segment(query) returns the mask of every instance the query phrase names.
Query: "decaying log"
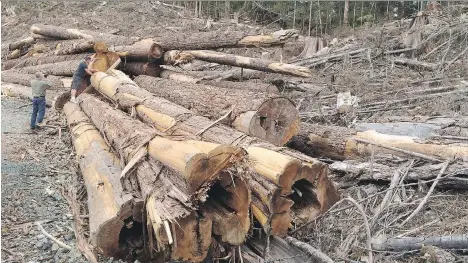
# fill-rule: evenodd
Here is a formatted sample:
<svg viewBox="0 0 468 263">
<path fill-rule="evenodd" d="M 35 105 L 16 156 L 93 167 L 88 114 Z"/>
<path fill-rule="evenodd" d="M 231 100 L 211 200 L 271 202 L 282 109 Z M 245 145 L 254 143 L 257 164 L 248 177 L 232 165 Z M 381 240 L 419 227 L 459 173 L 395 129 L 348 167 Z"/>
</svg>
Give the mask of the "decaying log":
<svg viewBox="0 0 468 263">
<path fill-rule="evenodd" d="M 400 130 L 397 135 L 392 134 L 390 129 L 385 129 L 389 134 L 381 133 L 371 129 L 359 129 L 363 131 L 360 131 L 343 127 L 303 124 L 301 131 L 307 134 L 310 131 L 308 138 L 299 144 L 306 147 L 298 147 L 299 143 L 295 139 L 303 139 L 307 137 L 303 135 L 299 138 L 292 139 L 294 143 L 288 145 L 312 156 L 323 156 L 340 160 L 348 158 L 354 158 L 360 155 L 368 155 L 372 153 L 372 147 L 375 152 L 390 152 L 394 154 L 404 154 L 407 156 L 408 152 L 414 152 L 414 156 L 427 156 L 426 160 L 431 158 L 435 160 L 438 158 L 442 159 L 457 158 L 464 160 L 468 159 L 468 145 L 456 144 L 444 145 L 421 141 L 422 139 L 416 136 L 416 133 L 410 136 L 398 135 L 402 132 Z M 398 152 L 387 148 L 399 148 L 407 153 Z M 382 147 L 377 146 L 382 144 Z M 367 142 L 374 145 L 370 145 Z"/>
<path fill-rule="evenodd" d="M 119 53 L 120 56 L 129 60 L 143 60 L 145 61 L 162 58 L 163 54 L 163 48 L 151 39 L 144 39 L 130 45 L 124 46 L 115 46 L 114 51 Z"/>
<path fill-rule="evenodd" d="M 454 235 L 452 236 L 443 236 L 421 237 L 411 237 L 391 238 L 384 240 L 373 240 L 372 245 L 372 249 L 376 250 L 387 251 L 405 251 L 416 250 L 420 249 L 424 246 L 435 246 L 439 248 L 446 249 L 466 249 L 468 246 L 468 235 Z"/>
<path fill-rule="evenodd" d="M 363 49 L 359 49 L 348 51 L 339 52 L 330 54 L 326 54 L 317 56 L 313 56 L 309 58 L 298 59 L 288 62 L 295 65 L 299 65 L 308 67 L 310 68 L 319 66 L 325 64 L 330 61 L 341 60 L 345 57 L 348 56 L 354 56 L 364 52 L 367 51 L 367 48 L 361 48 Z"/>
<path fill-rule="evenodd" d="M 188 50 L 211 49 L 231 47 L 265 47 L 278 45 L 282 45 L 291 39 L 298 38 L 298 31 L 293 29 L 288 30 L 281 30 L 265 35 L 248 35 L 241 31 L 236 31 L 232 32 L 227 31 L 223 32 L 219 31 L 203 32 L 198 32 L 194 34 L 168 34 L 159 37 L 155 37 L 155 41 L 159 43 L 162 46 L 164 50 Z"/>
<path fill-rule="evenodd" d="M 433 71 L 437 69 L 438 68 L 438 64 L 436 64 L 428 62 L 418 61 L 413 59 L 399 58 L 394 58 L 392 61 L 396 64 L 403 65 L 416 68 L 421 68 L 427 70 Z"/>
<path fill-rule="evenodd" d="M 141 39 L 133 38 L 110 34 L 106 34 L 98 32 L 87 30 L 69 29 L 51 25 L 46 25 L 34 24 L 30 29 L 31 33 L 37 34 L 48 37 L 58 39 L 81 39 L 90 40 L 96 42 L 104 42 L 108 45 L 116 45 L 114 46 L 123 45 L 131 45 Z"/>
<path fill-rule="evenodd" d="M 6 61 L 2 65 L 2 69 L 4 70 L 13 69 L 11 68 L 17 69 L 30 66 L 35 66 L 44 64 L 48 64 L 60 62 L 65 62 L 75 60 L 83 59 L 85 58 L 85 54 L 79 54 L 75 55 L 68 55 L 58 56 L 54 55 L 48 56 L 38 56 L 18 59 Z"/>
<path fill-rule="evenodd" d="M 139 118 L 144 122 L 152 125 L 160 131 L 171 135 L 194 139 L 198 138 L 196 134 L 205 140 L 217 143 L 238 145 L 246 149 L 252 166 L 257 173 L 262 173 L 263 180 L 259 177 L 255 177 L 263 187 L 251 187 L 254 197 L 266 204 L 260 208 L 266 208 L 272 211 L 268 212 L 264 209 L 262 219 L 271 217 L 273 222 L 282 228 L 272 230 L 271 233 L 286 233 L 291 223 L 291 216 L 285 213 L 274 219 L 274 211 L 282 211 L 289 201 L 283 199 L 282 192 L 292 193 L 291 185 L 297 182 L 295 187 L 307 181 L 311 183 L 316 191 L 316 198 L 310 199 L 314 202 L 318 202 L 321 212 L 325 211 L 339 199 L 337 192 L 327 176 L 326 166 L 314 159 L 297 152 L 283 148 L 279 148 L 269 143 L 261 141 L 224 125 L 216 124 L 204 117 L 198 116 L 186 109 L 165 99 L 157 97 L 138 86 L 124 74 L 119 71 L 112 71 L 112 76 L 102 73 L 95 74 L 91 79 L 92 83 L 96 90 L 128 110 L 134 108 Z M 267 180 L 279 182 L 287 181 L 281 188 Z M 279 190 L 280 202 L 275 202 L 274 197 L 278 195 Z M 282 208 L 272 208 L 271 204 L 279 204 Z M 297 170 L 297 162 L 293 159 L 298 159 L 302 162 Z M 293 178 L 292 182 L 281 178 Z M 281 153 L 286 156 L 275 157 Z M 263 220 L 264 224 L 269 220 Z"/>
<path fill-rule="evenodd" d="M 8 96 L 15 96 L 32 100 L 33 98 L 31 88 L 30 86 L 26 86 L 18 84 L 8 83 L 1 82 L 1 86 L 2 94 L 4 94 Z M 59 95 L 60 92 L 52 91 L 47 91 L 46 94 L 46 104 L 49 108 L 50 107 L 52 106 L 54 102 L 54 98 Z"/>
<path fill-rule="evenodd" d="M 9 49 L 12 50 L 25 48 L 31 46 L 35 41 L 36 40 L 32 37 L 28 37 L 23 39 L 22 39 L 15 42 L 9 44 Z"/>
<path fill-rule="evenodd" d="M 129 63 L 124 63 L 121 67 L 122 71 L 134 76 L 145 75 L 156 77 L 160 75 L 162 70 L 158 64 L 149 62 L 127 62 Z"/>
<path fill-rule="evenodd" d="M 299 121 L 297 109 L 289 99 L 271 94 L 257 92 L 244 90 L 239 90 L 188 83 L 184 83 L 170 80 L 145 76 L 139 76 L 134 80 L 139 86 L 159 96 L 174 102 L 195 112 L 199 115 L 207 115 L 212 117 L 216 120 L 227 114 L 231 110 L 230 117 L 223 122 L 243 132 L 270 142 L 276 145 L 281 146 L 288 142 L 298 131 Z"/>
<path fill-rule="evenodd" d="M 247 90 L 262 92 L 268 93 L 279 94 L 278 88 L 271 84 L 259 83 L 243 82 L 239 82 L 212 80 L 206 80 L 202 78 L 197 78 L 192 76 L 177 72 L 169 70 L 164 70 L 160 73 L 160 77 L 163 78 L 177 81 L 182 82 L 186 82 L 190 83 L 207 85 L 217 87 L 230 89 Z M 149 75 L 148 73 L 143 75 Z"/>
<path fill-rule="evenodd" d="M 101 254 L 111 257 L 121 258 L 128 252 L 120 245 L 124 243 L 120 234 L 126 230 L 125 222 L 132 220 L 133 210 L 138 208 L 134 205 L 136 201 L 130 193 L 126 193 L 123 189 L 120 180 L 121 169 L 119 159 L 113 154 L 99 132 L 94 126 L 86 115 L 82 112 L 77 104 L 67 103 L 64 108 L 77 157 L 85 183 L 88 198 L 88 202 L 90 237 L 92 244 L 100 249 Z"/>
<path fill-rule="evenodd" d="M 78 40 L 76 41 L 61 41 L 61 43 L 58 43 L 55 47 L 54 55 L 67 55 L 83 53 L 89 51 L 93 51 L 94 41 L 84 40 Z"/>
<path fill-rule="evenodd" d="M 72 60 L 70 61 L 66 61 L 54 63 L 44 64 L 39 65 L 35 66 L 29 66 L 18 69 L 18 72 L 30 74 L 34 74 L 37 72 L 42 72 L 42 73 L 47 75 L 64 76 L 73 76 L 74 73 L 78 67 L 79 64 L 81 60 Z"/>
<path fill-rule="evenodd" d="M 1 77 L 2 81 L 2 82 L 19 84 L 28 87 L 30 87 L 30 81 L 36 78 L 34 74 L 26 74 L 17 72 L 12 70 L 7 70 L 9 71 L 2 71 Z M 51 84 L 51 88 L 56 89 L 62 89 L 65 87 L 63 81 L 64 78 L 61 78 L 57 76 L 50 75 L 45 79 Z"/>
<path fill-rule="evenodd" d="M 311 73 L 310 69 L 305 67 L 292 65 L 292 64 L 281 63 L 273 61 L 265 60 L 254 58 L 238 56 L 225 53 L 203 50 L 177 51 L 173 50 L 165 53 L 176 53 L 175 55 L 171 55 L 171 59 L 167 59 L 165 54 L 165 62 L 168 64 L 180 64 L 179 61 L 190 61 L 186 58 L 195 58 L 204 61 L 239 67 L 258 70 L 260 71 L 278 73 L 302 77 L 311 77 Z"/>
<path fill-rule="evenodd" d="M 266 235 L 260 235 L 260 237 L 255 237 L 248 240 L 246 245 L 242 246 L 242 251 L 243 261 L 246 263 L 256 263 L 279 262 L 296 263 L 313 262 L 317 262 L 311 256 L 294 246 L 289 245 L 284 239 L 277 237 L 269 237 L 269 247 L 268 252 L 265 256 L 265 245 L 267 244 Z"/>
</svg>

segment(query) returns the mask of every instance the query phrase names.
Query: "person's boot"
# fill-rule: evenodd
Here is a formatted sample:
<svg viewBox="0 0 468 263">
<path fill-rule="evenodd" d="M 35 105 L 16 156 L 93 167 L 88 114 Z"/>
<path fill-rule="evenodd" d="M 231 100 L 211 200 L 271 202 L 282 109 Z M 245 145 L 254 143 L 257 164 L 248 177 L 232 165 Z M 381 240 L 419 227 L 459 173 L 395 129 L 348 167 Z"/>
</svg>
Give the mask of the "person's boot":
<svg viewBox="0 0 468 263">
<path fill-rule="evenodd" d="M 77 104 L 78 104 L 78 101 L 75 97 L 71 97 L 70 102 Z"/>
</svg>

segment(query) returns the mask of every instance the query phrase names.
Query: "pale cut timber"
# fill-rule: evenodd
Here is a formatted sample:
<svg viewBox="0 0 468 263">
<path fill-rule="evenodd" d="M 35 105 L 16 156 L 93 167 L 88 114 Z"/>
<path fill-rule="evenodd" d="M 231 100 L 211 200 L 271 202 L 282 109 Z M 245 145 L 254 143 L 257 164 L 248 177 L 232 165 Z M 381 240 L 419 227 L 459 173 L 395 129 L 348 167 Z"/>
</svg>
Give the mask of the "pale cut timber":
<svg viewBox="0 0 468 263">
<path fill-rule="evenodd" d="M 231 89 L 248 90 L 275 94 L 279 94 L 278 88 L 274 85 L 262 83 L 238 82 L 227 81 L 219 80 L 206 80 L 202 78 L 204 77 L 198 78 L 192 77 L 192 76 L 177 72 L 169 70 L 162 70 L 159 77 L 163 78 L 177 81 L 182 82 L 186 82 L 190 83 L 207 85 L 211 86 Z M 148 73 L 143 75 L 149 75 Z"/>
<path fill-rule="evenodd" d="M 97 32 L 88 30 L 71 29 L 50 25 L 35 24 L 31 26 L 30 31 L 35 34 L 37 34 L 51 38 L 60 39 L 81 39 L 90 40 L 96 42 L 104 42 L 108 45 L 130 45 L 140 40 L 139 38 L 134 38 L 116 35 Z"/>
<path fill-rule="evenodd" d="M 251 69 L 267 72 L 279 73 L 283 74 L 296 76 L 303 77 L 311 77 L 311 71 L 309 68 L 295 65 L 260 59 L 233 55 L 225 53 L 211 51 L 205 50 L 192 50 L 188 51 L 183 51 L 173 58 L 174 61 L 179 61 L 178 57 L 192 57 L 199 60 L 215 63 Z"/>
<path fill-rule="evenodd" d="M 146 75 L 155 77 L 159 77 L 160 74 L 162 70 L 159 65 L 155 63 L 145 62 L 127 62 L 129 63 L 124 63 L 121 67 L 122 70 L 130 75 L 137 76 L 142 75 Z"/>
<path fill-rule="evenodd" d="M 217 178 L 220 172 L 230 168 L 238 160 L 243 158 L 244 152 L 239 148 L 227 145 L 219 145 L 208 154 L 206 154 L 198 148 L 194 146 L 192 142 L 182 141 L 174 141 L 162 137 L 156 136 L 156 132 L 150 127 L 111 107 L 106 103 L 99 100 L 94 97 L 87 94 L 80 95 L 82 109 L 88 114 L 100 131 L 106 134 L 107 139 L 112 143 L 115 149 L 120 149 L 126 164 L 142 146 L 147 145 L 149 156 L 175 170 L 172 180 L 175 186 L 179 189 L 187 196 L 186 201 L 196 201 L 205 196 L 211 185 Z M 129 143 L 129 137 L 133 143 Z"/>
<path fill-rule="evenodd" d="M 237 90 L 198 84 L 186 83 L 170 80 L 145 76 L 139 76 L 134 80 L 139 86 L 158 96 L 165 98 L 182 106 L 190 109 L 200 115 L 205 115 L 210 116 L 215 120 L 224 116 L 227 112 L 232 111 L 223 123 L 225 123 L 232 126 L 241 131 L 270 142 L 281 147 L 290 140 L 298 132 L 299 124 L 298 112 L 295 106 L 289 99 L 272 94 L 243 90 Z"/>
<path fill-rule="evenodd" d="M 163 48 L 151 39 L 144 39 L 130 45 L 124 46 L 115 46 L 114 49 L 115 52 L 119 53 L 120 56 L 126 59 L 133 60 L 140 60 L 147 61 L 151 59 L 160 59 L 163 55 Z"/>
<path fill-rule="evenodd" d="M 58 56 L 54 55 L 46 56 L 37 56 L 25 58 L 21 58 L 13 60 L 6 61 L 2 65 L 2 69 L 4 70 L 13 69 L 11 68 L 17 69 L 32 66 L 61 62 L 67 62 L 65 61 L 84 59 L 85 55 L 83 54 L 79 54 L 77 55 L 70 55 Z"/>
<path fill-rule="evenodd" d="M 82 173 L 86 188 L 88 200 L 88 205 L 90 236 L 93 246 L 99 247 L 102 254 L 111 257 L 122 258 L 127 251 L 120 247 L 121 242 L 120 235 L 122 228 L 125 228 L 125 222 L 132 218 L 135 200 L 132 195 L 123 190 L 119 179 L 121 171 L 119 159 L 113 154 L 99 132 L 94 126 L 86 115 L 82 112 L 77 104 L 67 103 L 64 108 L 77 157 Z"/>
<path fill-rule="evenodd" d="M 326 170 L 322 172 L 320 171 L 325 165 L 315 159 L 298 152 L 285 148 L 279 148 L 267 142 L 261 141 L 231 128 L 220 124 L 212 125 L 212 121 L 208 120 L 207 118 L 195 115 L 188 110 L 180 106 L 162 98 L 156 97 L 152 94 L 136 86 L 126 75 L 116 70 L 111 72 L 113 77 L 103 73 L 98 73 L 93 76 L 91 80 L 97 91 L 103 94 L 117 103 L 122 107 L 129 110 L 134 107 L 139 118 L 146 123 L 152 125 L 159 131 L 176 136 L 180 136 L 196 139 L 201 137 L 204 140 L 224 144 L 231 144 L 240 146 L 246 149 L 253 145 L 264 148 L 266 151 L 270 150 L 275 151 L 300 160 L 301 164 L 300 172 L 296 175 L 297 180 L 304 178 L 319 178 L 321 174 L 324 178 L 321 180 L 313 180 L 313 184 L 317 190 L 317 195 L 325 197 L 321 200 L 325 203 L 318 205 L 324 208 L 328 207 L 338 200 L 339 196 L 334 186 L 328 179 Z M 263 174 L 263 178 L 272 178 L 281 171 L 279 170 L 271 174 Z M 247 157 L 250 158 L 254 157 L 259 160 L 267 155 L 262 154 L 255 157 L 255 151 Z M 268 189 L 260 196 L 268 196 Z M 205 130 L 199 136 L 195 136 L 200 130 Z M 282 223 L 281 225 L 289 227 L 290 223 L 286 224 Z M 256 162 L 251 162 L 254 169 Z M 285 231 L 278 229 L 278 232 L 287 231 L 287 227 Z M 128 85 L 120 85 L 120 83 L 125 83 Z M 273 189 L 278 186 L 268 188 Z M 255 187 L 251 190 L 257 190 Z"/>
<path fill-rule="evenodd" d="M 1 78 L 3 82 L 19 84 L 25 86 L 30 87 L 30 81 L 36 78 L 34 74 L 26 74 L 11 70 L 7 70 L 9 71 L 2 71 Z M 62 81 L 64 78 L 59 77 L 51 75 L 49 75 L 46 79 L 50 84 L 52 89 L 62 89 L 65 87 Z"/>
<path fill-rule="evenodd" d="M 290 30 L 281 30 L 265 35 L 248 35 L 241 31 L 224 31 L 198 32 L 194 34 L 183 34 L 173 33 L 155 37 L 155 41 L 161 45 L 164 50 L 186 50 L 211 49 L 233 47 L 265 47 L 285 44 L 288 41 L 298 37 L 298 30 L 288 29 Z"/>
<path fill-rule="evenodd" d="M 9 44 L 9 49 L 12 50 L 26 48 L 30 46 L 34 43 L 35 43 L 35 39 L 32 37 L 29 37 L 22 39 L 15 42 Z"/>
<path fill-rule="evenodd" d="M 64 76 L 73 76 L 74 73 L 78 67 L 79 64 L 81 60 L 77 59 L 77 60 L 64 61 L 55 63 L 43 64 L 35 66 L 29 66 L 18 69 L 19 72 L 30 74 L 34 74 L 37 72 L 42 72 L 42 73 L 47 75 Z"/>
</svg>

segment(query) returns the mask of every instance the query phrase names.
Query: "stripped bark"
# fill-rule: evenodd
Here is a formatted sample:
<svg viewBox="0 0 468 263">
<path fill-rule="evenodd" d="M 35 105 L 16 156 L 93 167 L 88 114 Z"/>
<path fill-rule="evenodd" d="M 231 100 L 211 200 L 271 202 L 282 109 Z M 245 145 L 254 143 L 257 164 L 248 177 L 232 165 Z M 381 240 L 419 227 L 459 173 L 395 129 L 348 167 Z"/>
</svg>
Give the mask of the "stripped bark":
<svg viewBox="0 0 468 263">
<path fill-rule="evenodd" d="M 239 90 L 187 83 L 183 83 L 175 81 L 145 76 L 138 76 L 134 81 L 143 88 L 159 96 L 175 102 L 183 107 L 190 108 L 196 113 L 200 115 L 208 115 L 215 119 L 219 119 L 229 111 L 233 111 L 225 123 L 232 126 L 236 129 L 272 143 L 281 146 L 287 142 L 298 132 L 299 120 L 297 110 L 292 102 L 285 98 L 272 94 L 243 90 Z"/>
</svg>

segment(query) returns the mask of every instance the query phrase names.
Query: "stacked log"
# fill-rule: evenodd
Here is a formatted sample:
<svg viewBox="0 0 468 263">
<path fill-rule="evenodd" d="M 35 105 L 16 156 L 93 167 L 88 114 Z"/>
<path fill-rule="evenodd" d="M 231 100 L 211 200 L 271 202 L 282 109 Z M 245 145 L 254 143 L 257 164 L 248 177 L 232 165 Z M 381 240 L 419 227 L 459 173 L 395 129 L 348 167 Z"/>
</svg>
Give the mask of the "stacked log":
<svg viewBox="0 0 468 263">
<path fill-rule="evenodd" d="M 250 203 L 250 193 L 243 179 L 244 175 L 236 169 L 237 162 L 243 158 L 244 152 L 236 147 L 196 141 L 173 141 L 156 135 L 155 131 L 149 127 L 88 94 L 82 94 L 80 106 L 115 149 L 119 149 L 120 157 L 127 166 L 123 171 L 136 170 L 136 176 L 125 175 L 124 189 L 134 191 L 141 188 L 141 195 L 146 202 L 148 225 L 154 238 L 153 249 L 160 251 L 170 251 L 168 258 L 198 262 L 205 258 L 211 241 L 211 233 L 218 237 L 220 241 L 232 245 L 239 245 L 244 242 L 250 226 L 250 218 L 247 206 L 239 204 Z M 194 211 L 199 208 L 203 211 L 202 215 Z M 177 204 L 183 206 L 177 210 Z"/>
<path fill-rule="evenodd" d="M 13 60 L 9 60 L 2 64 L 2 69 L 4 70 L 13 69 L 11 68 L 17 69 L 26 67 L 31 66 L 35 66 L 44 64 L 48 64 L 60 62 L 65 62 L 75 60 L 84 59 L 85 54 L 76 54 L 72 55 L 63 55 L 59 56 L 55 55 L 47 56 L 38 56 L 26 58 L 21 58 Z"/>
<path fill-rule="evenodd" d="M 2 82 L 19 84 L 25 86 L 29 87 L 30 85 L 30 81 L 36 78 L 34 74 L 25 74 L 10 70 L 11 71 L 4 71 L 1 76 Z M 64 83 L 66 80 L 57 76 L 50 75 L 46 77 L 46 79 L 51 84 L 51 88 L 56 89 L 62 89 L 65 87 Z"/>
<path fill-rule="evenodd" d="M 298 112 L 295 106 L 289 99 L 277 95 L 246 90 L 232 89 L 216 87 L 205 85 L 186 83 L 147 76 L 139 76 L 134 80 L 138 85 L 156 95 L 165 98 L 182 106 L 190 109 L 199 115 L 212 116 L 215 120 L 221 118 L 228 113 L 230 117 L 226 119 L 225 123 L 243 132 L 267 141 L 279 146 L 283 146 L 286 143 L 298 132 L 299 124 Z"/>
<path fill-rule="evenodd" d="M 294 214 L 306 215 L 300 212 L 303 208 L 312 209 L 317 212 L 324 212 L 339 199 L 334 187 L 328 179 L 326 166 L 314 159 L 286 149 L 279 149 L 275 146 L 244 134 L 233 129 L 219 124 L 215 125 L 208 119 L 194 114 L 185 108 L 158 97 L 140 88 L 124 74 L 118 71 L 112 71 L 113 76 L 98 72 L 91 80 L 95 89 L 124 108 L 134 112 L 143 122 L 153 125 L 157 130 L 173 136 L 179 136 L 196 139 L 200 137 L 204 140 L 217 143 L 237 145 L 241 146 L 247 150 L 249 161 L 256 173 L 249 182 L 252 190 L 253 213 L 267 230 L 271 227 L 271 233 L 277 235 L 285 235 L 291 223 L 292 217 L 290 209 L 292 205 L 289 195 L 294 195 L 292 188 L 299 190 L 297 185 L 305 185 L 302 194 L 303 199 L 317 196 L 311 199 L 314 204 L 301 207 Z M 295 218 L 296 222 L 306 221 L 318 213 L 314 213 L 302 218 Z M 311 192 L 311 188 L 306 186 L 313 186 L 317 194 Z"/>
</svg>

